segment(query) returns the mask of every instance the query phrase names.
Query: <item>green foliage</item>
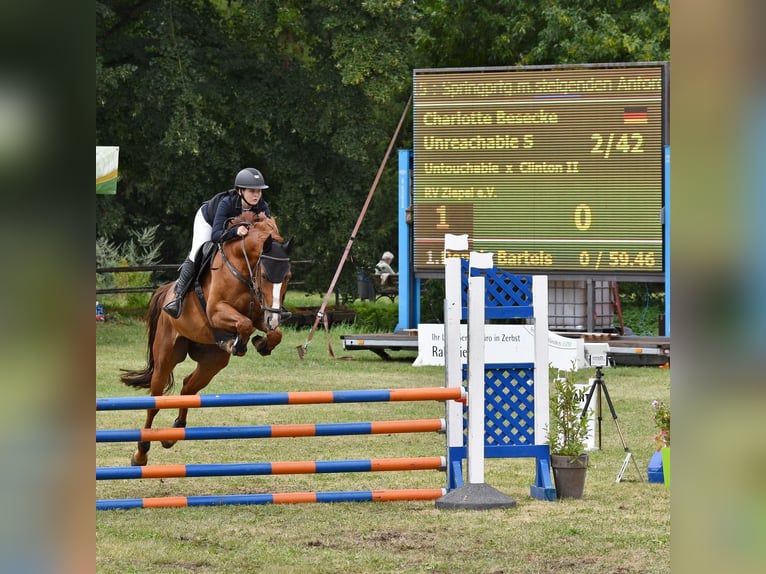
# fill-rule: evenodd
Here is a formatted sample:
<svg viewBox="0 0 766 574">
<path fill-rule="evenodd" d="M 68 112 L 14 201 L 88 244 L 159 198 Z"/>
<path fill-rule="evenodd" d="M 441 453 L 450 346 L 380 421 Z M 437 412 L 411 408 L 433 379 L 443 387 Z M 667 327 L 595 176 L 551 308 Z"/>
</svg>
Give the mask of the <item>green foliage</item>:
<svg viewBox="0 0 766 574">
<path fill-rule="evenodd" d="M 588 418 L 581 416 L 581 404 L 587 391 L 576 387 L 576 373 L 574 366 L 571 370 L 561 373 L 554 369 L 550 368 L 550 375 L 552 386 L 552 391 L 550 395 L 550 421 L 547 429 L 550 452 L 555 455 L 578 456 L 585 452 L 585 442 L 588 436 Z"/>
<path fill-rule="evenodd" d="M 128 240 L 118 245 L 112 242 L 106 237 L 96 237 L 96 266 L 101 267 L 147 265 L 153 265 L 158 263 L 162 241 L 157 240 L 157 231 L 159 226 L 155 225 L 138 230 L 128 230 L 129 236 Z"/>
<path fill-rule="evenodd" d="M 440 279 L 424 279 L 421 284 L 421 318 L 423 323 L 444 323 L 444 317 L 445 281 Z"/>
<path fill-rule="evenodd" d="M 417 39 L 419 48 L 432 60 L 434 67 L 467 66 L 494 66 L 577 63 L 647 61 L 663 61 L 669 59 L 669 0 L 590 0 L 574 2 L 527 0 L 499 2 L 495 0 L 432 0 L 422 4 L 425 12 L 429 13 L 428 25 L 418 29 Z"/>
<path fill-rule="evenodd" d="M 356 312 L 355 327 L 370 332 L 393 332 L 396 326 L 398 319 L 398 305 L 391 305 L 380 302 L 376 303 L 361 301 L 357 301 L 352 304 L 352 308 Z"/>
<path fill-rule="evenodd" d="M 635 335 L 659 336 L 659 315 L 665 313 L 665 296 L 663 284 L 641 283 L 620 283 L 619 287 L 620 297 L 620 305 L 622 312 L 624 325 L 632 330 Z M 615 325 L 619 319 L 615 313 Z"/>
<path fill-rule="evenodd" d="M 157 225 L 137 230 L 129 230 L 129 239 L 123 243 L 117 244 L 104 237 L 96 237 L 96 267 L 128 267 L 142 265 L 154 265 L 158 263 L 160 249 L 163 242 L 156 239 Z M 125 287 L 137 287 L 151 284 L 151 272 L 145 271 L 133 271 L 116 273 L 96 273 L 96 288 Z M 125 304 L 130 308 L 140 308 L 148 306 L 151 293 L 127 293 L 114 296 L 107 297 Z"/>
</svg>

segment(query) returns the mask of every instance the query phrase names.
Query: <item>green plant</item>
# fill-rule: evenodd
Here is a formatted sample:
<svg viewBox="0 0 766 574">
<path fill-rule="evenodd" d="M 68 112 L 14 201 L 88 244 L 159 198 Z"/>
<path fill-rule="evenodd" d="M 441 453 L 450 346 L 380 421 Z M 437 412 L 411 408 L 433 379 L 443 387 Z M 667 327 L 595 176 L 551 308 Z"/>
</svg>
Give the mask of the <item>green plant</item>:
<svg viewBox="0 0 766 574">
<path fill-rule="evenodd" d="M 366 329 L 372 332 L 390 332 L 394 330 L 396 326 L 398 318 L 398 305 L 390 304 L 386 304 L 382 302 L 354 302 L 351 307 L 356 313 L 355 326 Z"/>
<path fill-rule="evenodd" d="M 106 237 L 96 237 L 96 267 L 106 267 L 122 265 L 154 265 L 160 260 L 160 251 L 163 241 L 156 241 L 156 235 L 159 225 L 145 227 L 140 230 L 129 230 L 131 237 L 125 242 L 118 245 L 112 242 Z"/>
<path fill-rule="evenodd" d="M 624 326 L 630 328 L 635 335 L 644 335 L 652 336 L 662 335 L 659 331 L 659 316 L 665 312 L 665 301 L 664 284 L 636 283 L 619 283 L 619 298 Z M 618 317 L 615 313 L 615 326 L 619 326 Z"/>
<path fill-rule="evenodd" d="M 117 245 L 105 237 L 96 237 L 96 267 L 127 267 L 139 265 L 156 265 L 160 258 L 160 248 L 163 242 L 156 240 L 156 232 L 160 226 L 156 225 L 137 230 L 130 230 L 131 239 L 123 243 Z M 151 284 L 151 272 L 145 271 L 110 273 L 96 273 L 96 288 L 110 288 L 141 287 Z M 115 300 L 119 299 L 128 307 L 134 308 L 147 306 L 152 293 L 126 293 L 111 298 Z"/>
<path fill-rule="evenodd" d="M 654 438 L 658 450 L 665 446 L 670 447 L 670 407 L 662 401 L 655 400 L 651 402 L 654 410 L 654 420 L 657 431 L 658 431 Z"/>
<path fill-rule="evenodd" d="M 552 455 L 579 456 L 585 452 L 585 441 L 588 435 L 588 421 L 586 417 L 581 416 L 581 404 L 585 396 L 586 390 L 576 387 L 576 372 L 574 365 L 571 369 L 563 373 L 555 369 L 551 368 L 552 391 L 550 397 L 550 421 L 548 427 L 548 442 Z"/>
</svg>

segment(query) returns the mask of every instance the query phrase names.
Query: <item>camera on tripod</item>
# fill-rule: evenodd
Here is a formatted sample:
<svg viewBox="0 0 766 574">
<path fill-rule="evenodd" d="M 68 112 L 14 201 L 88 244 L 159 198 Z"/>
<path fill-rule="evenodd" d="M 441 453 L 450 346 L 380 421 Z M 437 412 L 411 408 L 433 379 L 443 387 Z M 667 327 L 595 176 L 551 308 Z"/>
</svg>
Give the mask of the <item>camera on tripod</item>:
<svg viewBox="0 0 766 574">
<path fill-rule="evenodd" d="M 607 365 L 607 356 L 609 349 L 609 345 L 606 343 L 584 343 L 584 349 L 585 359 L 589 366 L 594 367 L 603 367 Z"/>
<path fill-rule="evenodd" d="M 591 379 L 592 383 L 586 396 L 580 417 L 586 417 L 594 392 L 597 396 L 596 413 L 598 424 L 598 448 L 601 449 L 601 424 L 602 420 L 601 397 L 602 390 L 624 448 L 626 455 L 615 482 L 620 482 L 629 463 L 632 459 L 640 481 L 644 481 L 641 472 L 626 443 L 618 421 L 618 417 L 605 382 L 601 368 L 607 365 L 607 358 L 609 345 L 605 343 L 584 343 L 584 353 L 586 362 L 591 366 L 596 368 L 595 378 Z"/>
</svg>

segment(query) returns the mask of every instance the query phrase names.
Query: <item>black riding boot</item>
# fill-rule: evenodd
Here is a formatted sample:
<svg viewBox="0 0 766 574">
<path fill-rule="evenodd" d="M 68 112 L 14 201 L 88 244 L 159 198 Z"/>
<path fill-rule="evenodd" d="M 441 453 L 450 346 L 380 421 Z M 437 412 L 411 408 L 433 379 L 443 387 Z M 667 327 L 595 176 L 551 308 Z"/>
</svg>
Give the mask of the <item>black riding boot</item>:
<svg viewBox="0 0 766 574">
<path fill-rule="evenodd" d="M 187 258 L 181 266 L 179 276 L 174 288 L 175 299 L 164 306 L 163 310 L 176 319 L 181 316 L 183 298 L 187 291 L 191 283 L 194 276 L 194 262 Z"/>
</svg>

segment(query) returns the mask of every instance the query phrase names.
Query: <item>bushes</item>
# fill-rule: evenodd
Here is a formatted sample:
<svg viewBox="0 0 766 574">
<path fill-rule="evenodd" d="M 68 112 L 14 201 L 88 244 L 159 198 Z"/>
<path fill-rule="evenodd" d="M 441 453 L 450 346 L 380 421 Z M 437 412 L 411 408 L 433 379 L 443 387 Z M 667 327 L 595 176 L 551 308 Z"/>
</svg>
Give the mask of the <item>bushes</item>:
<svg viewBox="0 0 766 574">
<path fill-rule="evenodd" d="M 659 324 L 658 319 L 659 315 L 665 313 L 665 302 L 664 283 L 636 283 L 620 282 L 619 287 L 620 301 L 623 317 L 624 325 L 632 330 L 635 335 L 646 336 L 657 336 L 659 332 Z M 615 313 L 615 325 L 619 321 Z"/>
<path fill-rule="evenodd" d="M 141 265 L 156 265 L 159 260 L 159 251 L 163 241 L 156 241 L 156 233 L 159 226 L 155 225 L 138 231 L 130 230 L 131 239 L 119 245 L 112 242 L 107 237 L 97 237 L 96 242 L 96 267 L 127 267 Z M 151 272 L 147 271 L 140 272 L 106 273 L 96 273 L 96 289 L 107 288 L 141 287 L 151 284 Z M 152 293 L 146 292 L 106 295 L 102 296 L 103 301 L 110 305 L 123 307 L 127 309 L 147 308 Z"/>
<path fill-rule="evenodd" d="M 357 328 L 374 332 L 393 332 L 398 321 L 398 304 L 387 304 L 380 302 L 376 303 L 363 301 L 357 301 L 350 306 L 356 314 L 356 318 L 354 323 Z"/>
</svg>

